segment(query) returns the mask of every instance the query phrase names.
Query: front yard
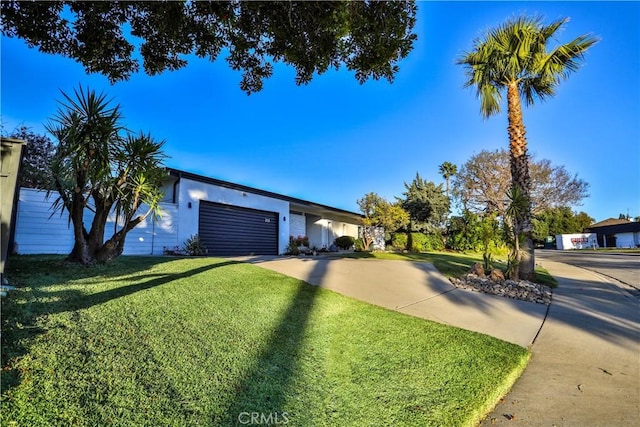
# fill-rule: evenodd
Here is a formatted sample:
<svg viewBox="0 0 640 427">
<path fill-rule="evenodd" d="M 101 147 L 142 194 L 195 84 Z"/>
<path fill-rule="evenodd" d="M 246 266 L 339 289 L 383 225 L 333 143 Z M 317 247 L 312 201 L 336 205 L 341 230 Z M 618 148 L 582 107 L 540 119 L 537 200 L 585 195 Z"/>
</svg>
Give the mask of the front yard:
<svg viewBox="0 0 640 427">
<path fill-rule="evenodd" d="M 2 301 L 2 424 L 7 426 L 94 425 L 245 425 L 254 420 L 298 426 L 314 425 L 409 425 L 455 426 L 474 425 L 523 371 L 530 354 L 524 348 L 482 335 L 426 321 L 363 303 L 256 266 L 214 258 L 121 257 L 112 264 L 89 269 L 61 264 L 61 257 L 23 256 L 10 259 L 8 275 L 19 288 Z"/>
</svg>

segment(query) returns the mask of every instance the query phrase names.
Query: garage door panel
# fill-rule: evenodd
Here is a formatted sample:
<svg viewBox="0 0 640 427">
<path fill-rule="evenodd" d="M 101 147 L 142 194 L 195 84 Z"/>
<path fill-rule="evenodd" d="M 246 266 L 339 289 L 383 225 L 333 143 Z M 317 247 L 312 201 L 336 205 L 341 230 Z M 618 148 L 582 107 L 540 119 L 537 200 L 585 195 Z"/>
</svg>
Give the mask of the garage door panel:
<svg viewBox="0 0 640 427">
<path fill-rule="evenodd" d="M 199 235 L 202 242 L 207 247 L 209 255 L 246 255 L 250 254 L 263 255 L 276 255 L 278 251 L 278 213 L 227 205 L 205 201 L 200 201 L 199 222 Z"/>
</svg>

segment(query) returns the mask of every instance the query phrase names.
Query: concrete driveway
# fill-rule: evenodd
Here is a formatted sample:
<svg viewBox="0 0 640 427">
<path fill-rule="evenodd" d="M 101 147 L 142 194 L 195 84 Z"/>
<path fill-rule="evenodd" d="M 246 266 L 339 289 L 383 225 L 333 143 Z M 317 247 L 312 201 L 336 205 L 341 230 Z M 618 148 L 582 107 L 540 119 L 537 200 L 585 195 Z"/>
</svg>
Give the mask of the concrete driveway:
<svg viewBox="0 0 640 427">
<path fill-rule="evenodd" d="M 526 347 L 531 345 L 541 327 L 547 311 L 546 305 L 514 300 L 453 287 L 445 276 L 439 273 L 431 263 L 391 260 L 309 257 L 302 258 L 257 256 L 238 259 L 302 280 L 362 301 L 414 316 L 482 333 Z"/>
</svg>

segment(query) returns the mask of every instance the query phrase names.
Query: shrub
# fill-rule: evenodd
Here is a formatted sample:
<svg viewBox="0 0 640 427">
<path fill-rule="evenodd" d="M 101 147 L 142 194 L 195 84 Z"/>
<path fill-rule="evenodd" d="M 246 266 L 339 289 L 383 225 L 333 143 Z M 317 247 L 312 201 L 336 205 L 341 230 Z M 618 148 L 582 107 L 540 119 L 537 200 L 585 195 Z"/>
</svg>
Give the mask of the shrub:
<svg viewBox="0 0 640 427">
<path fill-rule="evenodd" d="M 349 249 L 353 246 L 355 242 L 355 238 L 351 236 L 342 236 L 335 239 L 334 244 L 339 248 L 345 250 Z"/>
<path fill-rule="evenodd" d="M 207 250 L 205 246 L 201 241 L 198 234 L 194 234 L 187 239 L 184 244 L 184 251 L 187 255 L 194 256 L 199 256 L 207 254 Z"/>
<path fill-rule="evenodd" d="M 309 247 L 309 238 L 306 236 L 300 235 L 296 237 L 290 235 L 290 244 L 292 244 L 298 247 L 302 246 Z"/>
<path fill-rule="evenodd" d="M 442 250 L 444 247 L 444 243 L 441 235 L 433 233 L 428 234 L 422 233 L 417 233 L 413 232 L 415 233 L 411 233 L 411 247 L 407 249 L 413 252 L 425 252 L 437 250 Z M 403 235 L 407 240 L 407 235 Z M 408 248 L 408 243 L 404 246 Z"/>
<path fill-rule="evenodd" d="M 427 240 L 425 235 L 422 233 L 411 233 L 411 247 L 408 249 L 412 252 L 421 252 L 425 249 L 422 248 L 427 244 Z"/>
<path fill-rule="evenodd" d="M 354 244 L 354 248 L 356 252 L 362 252 L 365 250 L 364 247 L 364 243 L 362 238 L 356 238 Z"/>
<path fill-rule="evenodd" d="M 443 250 L 445 246 L 443 240 L 442 235 L 435 233 L 431 233 L 429 234 L 425 234 L 426 241 L 423 245 L 423 251 L 436 251 Z"/>
<path fill-rule="evenodd" d="M 292 237 L 294 236 L 290 236 L 288 245 L 287 246 L 285 254 L 288 255 L 299 255 L 300 251 L 299 252 L 300 240 L 297 238 Z"/>
<path fill-rule="evenodd" d="M 407 249 L 408 241 L 408 237 L 407 233 L 396 233 L 392 234 L 391 242 L 391 246 L 396 250 L 405 250 Z"/>
</svg>

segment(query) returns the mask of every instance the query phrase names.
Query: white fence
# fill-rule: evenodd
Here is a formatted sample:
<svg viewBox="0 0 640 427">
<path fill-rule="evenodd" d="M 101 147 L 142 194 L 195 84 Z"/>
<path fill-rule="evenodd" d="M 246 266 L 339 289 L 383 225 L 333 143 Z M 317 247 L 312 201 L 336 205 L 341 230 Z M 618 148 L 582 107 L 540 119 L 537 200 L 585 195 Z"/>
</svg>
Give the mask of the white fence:
<svg viewBox="0 0 640 427">
<path fill-rule="evenodd" d="M 74 241 L 72 228 L 68 222 L 68 215 L 65 211 L 61 216 L 59 211 L 54 212 L 51 207 L 58 193 L 52 193 L 48 200 L 46 196 L 47 192 L 33 189 L 20 188 L 14 243 L 19 254 L 68 254 L 72 250 Z M 174 247 L 183 243 L 177 241 L 178 221 L 178 212 L 177 205 L 169 203 L 161 203 L 161 218 L 155 218 L 151 215 L 127 234 L 124 250 L 124 255 L 162 255 L 164 247 Z M 111 215 L 106 225 L 105 241 L 113 234 L 115 215 Z M 93 214 L 89 209 L 85 209 L 85 226 L 89 229 Z M 143 213 L 147 207 L 142 207 Z"/>
</svg>

